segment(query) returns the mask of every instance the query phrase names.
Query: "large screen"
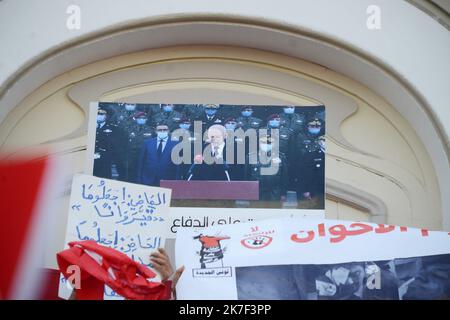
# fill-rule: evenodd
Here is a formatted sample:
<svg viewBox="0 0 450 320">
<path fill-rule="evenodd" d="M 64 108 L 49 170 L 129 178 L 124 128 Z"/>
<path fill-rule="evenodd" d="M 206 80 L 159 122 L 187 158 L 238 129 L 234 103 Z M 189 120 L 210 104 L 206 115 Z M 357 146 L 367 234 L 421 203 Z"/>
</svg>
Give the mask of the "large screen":
<svg viewBox="0 0 450 320">
<path fill-rule="evenodd" d="M 285 209 L 324 209 L 325 153 L 325 106 L 193 104 L 144 104 L 99 102 L 96 106 L 95 116 L 90 119 L 92 130 L 89 139 L 94 140 L 92 172 L 94 176 L 147 185 L 172 188 L 172 207 L 260 208 Z"/>
</svg>

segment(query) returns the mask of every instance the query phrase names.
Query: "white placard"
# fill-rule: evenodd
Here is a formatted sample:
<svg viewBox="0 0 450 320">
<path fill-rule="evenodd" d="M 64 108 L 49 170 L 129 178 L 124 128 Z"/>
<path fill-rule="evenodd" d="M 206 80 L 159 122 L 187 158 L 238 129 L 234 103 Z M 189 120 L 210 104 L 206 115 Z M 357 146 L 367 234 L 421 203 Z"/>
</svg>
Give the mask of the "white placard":
<svg viewBox="0 0 450 320">
<path fill-rule="evenodd" d="M 65 243 L 66 249 L 68 242 L 86 240 L 95 240 L 98 244 L 110 247 L 126 254 L 134 260 L 150 266 L 149 256 L 152 251 L 160 247 L 164 247 L 169 231 L 169 210 L 171 195 L 171 189 L 152 187 L 99 178 L 93 176 L 77 174 L 73 178 Z M 59 295 L 65 299 L 72 292 L 65 283 L 65 279 L 61 276 Z M 105 299 L 120 298 L 108 288 L 105 291 Z"/>
</svg>

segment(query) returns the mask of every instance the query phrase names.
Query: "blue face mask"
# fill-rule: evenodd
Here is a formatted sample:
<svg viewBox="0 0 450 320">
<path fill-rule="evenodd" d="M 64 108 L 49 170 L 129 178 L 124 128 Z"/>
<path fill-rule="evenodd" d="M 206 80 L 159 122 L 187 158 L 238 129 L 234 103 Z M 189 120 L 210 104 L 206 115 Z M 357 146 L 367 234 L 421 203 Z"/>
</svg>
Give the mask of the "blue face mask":
<svg viewBox="0 0 450 320">
<path fill-rule="evenodd" d="M 102 123 L 106 121 L 106 115 L 97 115 L 97 123 Z"/>
<path fill-rule="evenodd" d="M 190 128 L 190 124 L 189 124 L 181 123 L 183 124 L 179 124 L 179 127 L 182 129 L 188 130 Z"/>
<path fill-rule="evenodd" d="M 250 117 L 251 116 L 253 112 L 251 111 L 243 111 L 241 112 L 242 116 L 246 117 Z"/>
<path fill-rule="evenodd" d="M 280 125 L 280 121 L 278 120 L 270 120 L 269 122 L 269 126 L 273 128 L 278 128 Z"/>
<path fill-rule="evenodd" d="M 168 133 L 167 131 L 163 131 L 161 132 L 157 132 L 157 135 L 159 139 L 166 139 L 168 137 Z"/>
<path fill-rule="evenodd" d="M 225 128 L 228 130 L 232 130 L 234 131 L 236 127 L 236 124 L 232 123 L 227 123 L 226 125 L 225 123 Z"/>
<path fill-rule="evenodd" d="M 321 129 L 320 127 L 318 128 L 314 127 L 312 128 L 308 128 L 308 132 L 311 134 L 315 135 L 320 133 Z"/>
<path fill-rule="evenodd" d="M 167 105 L 163 107 L 163 109 L 165 112 L 169 112 L 173 111 L 173 106 L 169 105 Z"/>
<path fill-rule="evenodd" d="M 136 107 L 135 105 L 130 104 L 126 104 L 125 107 L 126 110 L 129 111 L 134 111 Z"/>
<path fill-rule="evenodd" d="M 137 120 L 136 118 L 136 123 L 139 125 L 145 125 L 147 121 L 145 118 L 138 118 Z"/>
<path fill-rule="evenodd" d="M 208 116 L 214 116 L 216 114 L 217 110 L 215 109 L 206 109 L 205 111 Z"/>
<path fill-rule="evenodd" d="M 260 147 L 261 151 L 266 152 L 266 153 L 271 151 L 272 149 L 272 145 L 268 144 L 260 144 Z"/>
<path fill-rule="evenodd" d="M 295 109 L 291 107 L 286 107 L 288 108 L 284 108 L 284 113 L 287 114 L 293 114 L 295 111 Z"/>
</svg>

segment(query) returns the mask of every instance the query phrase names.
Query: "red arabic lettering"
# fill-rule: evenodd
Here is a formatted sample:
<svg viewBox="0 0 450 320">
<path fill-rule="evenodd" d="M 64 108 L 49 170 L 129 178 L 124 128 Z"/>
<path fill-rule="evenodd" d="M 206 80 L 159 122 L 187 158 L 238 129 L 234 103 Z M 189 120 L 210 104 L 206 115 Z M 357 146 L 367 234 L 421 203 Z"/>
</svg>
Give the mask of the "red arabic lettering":
<svg viewBox="0 0 450 320">
<path fill-rule="evenodd" d="M 379 227 L 375 228 L 375 233 L 385 233 L 393 231 L 395 228 L 395 226 L 389 225 L 387 226 L 382 224 L 378 224 L 378 226 Z"/>
<path fill-rule="evenodd" d="M 298 234 L 295 234 L 291 235 L 291 240 L 295 242 L 301 243 L 305 243 L 310 241 L 313 240 L 314 236 L 315 236 L 314 231 L 308 231 L 307 234 L 308 236 L 304 238 L 302 238 L 298 237 Z M 301 233 L 305 233 L 305 231 L 299 231 L 299 235 Z"/>
<path fill-rule="evenodd" d="M 335 238 L 331 238 L 329 242 L 336 243 L 337 243 L 343 240 L 348 236 L 359 235 L 367 233 L 373 231 L 373 227 L 367 224 L 361 223 L 354 223 L 349 226 L 351 228 L 358 228 L 354 230 L 349 230 L 343 225 L 342 224 L 333 226 L 329 228 L 329 232 L 333 235 L 338 237 Z"/>
</svg>

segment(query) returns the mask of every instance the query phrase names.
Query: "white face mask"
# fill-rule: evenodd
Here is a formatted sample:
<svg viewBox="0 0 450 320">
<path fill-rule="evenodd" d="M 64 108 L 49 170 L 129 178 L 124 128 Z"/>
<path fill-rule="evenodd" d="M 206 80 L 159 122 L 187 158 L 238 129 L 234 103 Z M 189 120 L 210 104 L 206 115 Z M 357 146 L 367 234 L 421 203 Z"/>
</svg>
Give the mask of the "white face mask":
<svg viewBox="0 0 450 320">
<path fill-rule="evenodd" d="M 288 108 L 284 108 L 284 113 L 289 114 L 293 114 L 295 110 L 295 108 L 291 107 L 286 107 Z"/>
<path fill-rule="evenodd" d="M 260 144 L 260 147 L 261 151 L 266 152 L 266 153 L 271 151 L 272 149 L 272 145 L 268 144 Z"/>
<path fill-rule="evenodd" d="M 143 118 L 138 118 L 137 120 L 136 118 L 136 123 L 139 125 L 145 125 L 147 120 Z"/>
<path fill-rule="evenodd" d="M 97 123 L 102 123 L 106 121 L 106 115 L 97 115 Z"/>
<path fill-rule="evenodd" d="M 162 131 L 164 132 L 157 132 L 157 135 L 159 139 L 166 139 L 168 136 L 168 132 L 166 131 Z"/>
<path fill-rule="evenodd" d="M 125 107 L 126 110 L 129 111 L 134 111 L 136 107 L 135 105 L 131 104 L 126 104 Z"/>
</svg>

